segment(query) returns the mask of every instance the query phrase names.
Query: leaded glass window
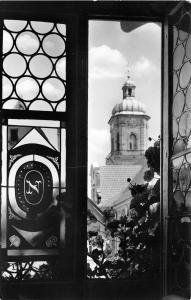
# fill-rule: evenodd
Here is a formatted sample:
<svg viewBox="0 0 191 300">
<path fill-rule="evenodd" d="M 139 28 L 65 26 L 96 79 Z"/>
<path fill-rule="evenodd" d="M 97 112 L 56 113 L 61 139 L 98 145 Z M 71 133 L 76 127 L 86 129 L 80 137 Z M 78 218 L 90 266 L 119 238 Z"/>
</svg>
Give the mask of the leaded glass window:
<svg viewBox="0 0 191 300">
<path fill-rule="evenodd" d="M 40 259 L 60 254 L 60 249 L 65 247 L 66 217 L 65 212 L 61 204 L 61 200 L 66 192 L 66 121 L 65 117 L 66 111 L 66 61 L 67 57 L 66 48 L 66 23 L 60 23 L 36 21 L 3 19 L 2 91 L 1 113 L 2 157 L 1 186 L 1 246 L 6 257 L 16 259 L 20 257 L 26 257 Z M 16 114 L 19 109 L 20 113 Z"/>
<path fill-rule="evenodd" d="M 173 73 L 172 84 L 171 99 L 171 125 L 172 135 L 170 138 L 170 168 L 172 177 L 168 208 L 169 210 L 168 222 L 169 226 L 168 247 L 169 258 L 168 283 L 168 293 L 174 293 L 184 296 L 188 296 L 190 292 L 190 264 L 191 242 L 190 238 L 191 212 L 191 136 L 191 75 L 191 36 L 190 32 L 191 12 L 184 7 L 182 7 L 177 15 L 176 14 L 171 17 L 172 25 L 171 30 L 173 45 L 170 45 L 170 49 L 173 53 L 172 69 Z"/>
<path fill-rule="evenodd" d="M 66 28 L 65 24 L 59 24 L 46 22 L 26 21 L 4 20 L 3 35 L 3 79 L 2 108 L 7 109 L 37 110 L 44 111 L 65 111 L 66 96 L 65 92 L 66 84 Z"/>
</svg>

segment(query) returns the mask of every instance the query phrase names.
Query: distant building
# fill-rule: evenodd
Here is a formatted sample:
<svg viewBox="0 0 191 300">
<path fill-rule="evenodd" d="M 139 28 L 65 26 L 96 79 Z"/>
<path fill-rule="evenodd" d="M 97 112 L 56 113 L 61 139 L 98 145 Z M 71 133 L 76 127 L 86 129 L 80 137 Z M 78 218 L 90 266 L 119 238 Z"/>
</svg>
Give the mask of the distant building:
<svg viewBox="0 0 191 300">
<path fill-rule="evenodd" d="M 92 200 L 88 198 L 88 203 L 87 207 L 93 214 L 95 218 L 96 221 L 97 219 L 97 222 L 88 222 L 87 227 L 88 231 L 97 231 L 102 233 L 103 231 L 103 234 L 105 230 L 104 221 L 104 217 L 103 213 L 100 209 Z"/>
<path fill-rule="evenodd" d="M 102 209 L 109 207 L 113 207 L 116 211 L 116 217 L 118 218 L 122 215 L 126 215 L 131 198 L 130 192 L 128 188 L 127 178 L 131 178 L 132 182 L 142 183 L 144 182 L 143 177 L 144 173 L 147 168 L 146 160 L 144 154 L 147 148 L 148 134 L 148 121 L 150 118 L 146 113 L 144 105 L 135 98 L 135 89 L 136 87 L 129 75 L 122 88 L 123 94 L 123 98 L 122 102 L 115 105 L 112 111 L 112 115 L 109 121 L 111 140 L 111 150 L 106 159 L 106 166 L 100 166 L 92 164 L 90 172 L 91 180 L 91 193 L 92 201 L 98 205 Z"/>
</svg>

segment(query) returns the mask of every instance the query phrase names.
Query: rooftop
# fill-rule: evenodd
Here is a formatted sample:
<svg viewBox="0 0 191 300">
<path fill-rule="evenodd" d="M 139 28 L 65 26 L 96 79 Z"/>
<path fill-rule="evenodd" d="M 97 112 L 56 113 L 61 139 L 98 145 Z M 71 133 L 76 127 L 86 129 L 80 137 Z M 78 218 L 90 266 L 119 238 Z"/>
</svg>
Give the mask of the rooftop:
<svg viewBox="0 0 191 300">
<path fill-rule="evenodd" d="M 140 160 L 139 160 L 137 164 L 123 165 L 111 165 L 101 166 L 100 169 L 100 182 L 101 198 L 100 207 L 108 207 L 113 205 L 115 200 L 117 200 L 121 192 L 128 188 L 129 184 L 127 181 L 127 178 L 131 178 L 133 182 L 133 180 L 140 172 L 143 168 L 144 166 L 144 171 L 146 166 L 146 161 L 144 157 Z M 141 173 L 140 177 L 143 177 L 142 172 Z"/>
</svg>

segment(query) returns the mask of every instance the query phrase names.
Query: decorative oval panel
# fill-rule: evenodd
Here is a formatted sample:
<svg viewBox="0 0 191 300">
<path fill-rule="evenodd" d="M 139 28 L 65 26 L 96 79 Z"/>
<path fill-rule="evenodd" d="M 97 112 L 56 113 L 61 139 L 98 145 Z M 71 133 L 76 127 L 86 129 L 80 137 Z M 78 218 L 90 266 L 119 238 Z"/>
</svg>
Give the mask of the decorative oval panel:
<svg viewBox="0 0 191 300">
<path fill-rule="evenodd" d="M 53 182 L 51 173 L 48 167 L 40 162 L 36 161 L 28 161 L 20 166 L 17 172 L 15 178 L 15 191 L 16 201 L 19 207 L 30 214 L 31 213 L 40 213 L 49 206 L 52 200 L 52 190 Z"/>
<path fill-rule="evenodd" d="M 27 202 L 32 205 L 36 205 L 40 203 L 42 201 L 44 194 L 44 180 L 43 176 L 40 171 L 35 170 L 31 170 L 26 173 L 24 180 L 24 195 L 26 202 Z"/>
</svg>

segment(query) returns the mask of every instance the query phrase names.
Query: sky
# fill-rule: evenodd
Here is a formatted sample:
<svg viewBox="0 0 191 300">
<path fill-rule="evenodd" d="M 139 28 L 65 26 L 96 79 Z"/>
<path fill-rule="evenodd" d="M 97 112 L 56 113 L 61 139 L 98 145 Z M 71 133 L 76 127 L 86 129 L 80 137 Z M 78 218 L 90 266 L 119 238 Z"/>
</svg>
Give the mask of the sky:
<svg viewBox="0 0 191 300">
<path fill-rule="evenodd" d="M 134 82 L 136 86 L 135 95 L 135 99 L 145 104 L 147 114 L 152 118 L 149 121 L 149 136 L 156 139 L 160 133 L 161 87 L 161 29 L 160 24 L 148 23 L 128 33 L 122 31 L 119 21 L 99 21 L 95 20 L 89 22 L 89 74 L 88 97 L 89 106 L 88 125 L 88 163 L 89 171 L 91 163 L 96 163 L 100 165 L 105 165 L 105 159 L 110 151 L 110 137 L 108 121 L 109 121 L 113 107 L 118 103 L 122 102 L 122 87 L 127 78 L 129 69 L 131 78 Z"/>
</svg>

